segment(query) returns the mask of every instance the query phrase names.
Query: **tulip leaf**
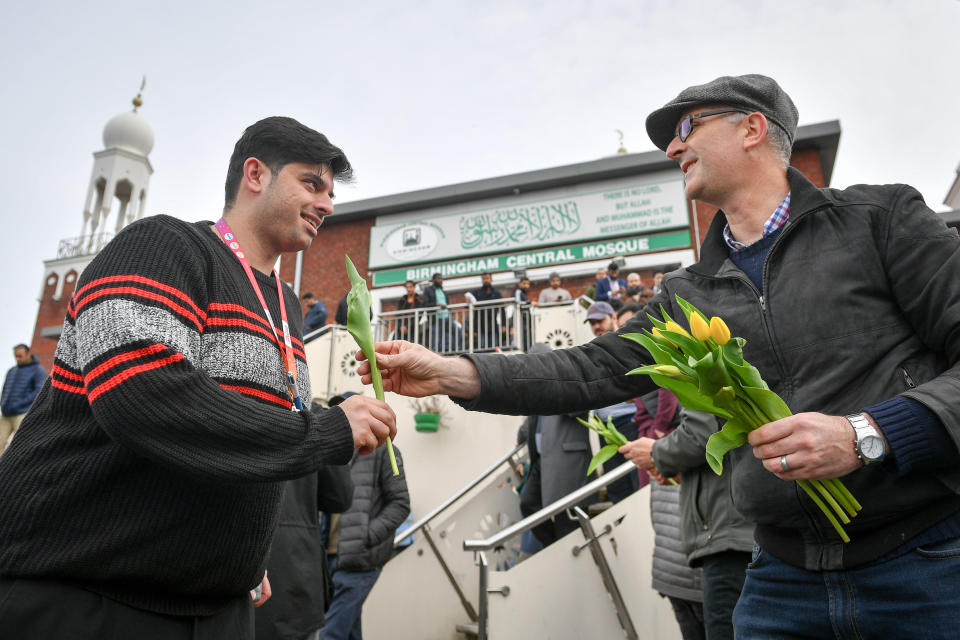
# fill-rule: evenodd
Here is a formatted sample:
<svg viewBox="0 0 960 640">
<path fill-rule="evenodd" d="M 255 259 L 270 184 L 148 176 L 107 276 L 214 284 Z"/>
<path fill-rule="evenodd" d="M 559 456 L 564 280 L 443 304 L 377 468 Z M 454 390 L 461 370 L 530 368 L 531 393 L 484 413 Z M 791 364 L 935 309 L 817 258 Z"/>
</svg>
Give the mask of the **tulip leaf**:
<svg viewBox="0 0 960 640">
<path fill-rule="evenodd" d="M 671 348 L 669 349 L 660 344 L 656 338 L 643 334 L 630 334 L 638 337 L 632 338 L 647 349 L 657 364 L 674 364 L 681 368 L 683 363 L 678 364 L 679 352 Z"/>
<path fill-rule="evenodd" d="M 691 336 L 667 330 L 661 330 L 662 335 L 669 340 L 676 344 L 685 355 L 700 359 L 708 350 L 704 343 L 696 339 Z"/>
<path fill-rule="evenodd" d="M 771 421 L 780 419 L 791 416 L 792 412 L 783 400 L 774 392 L 768 389 L 743 386 L 743 390 L 754 404 L 765 414 L 764 417 Z"/>
<path fill-rule="evenodd" d="M 675 322 L 671 316 L 668 313 L 663 305 L 660 305 L 661 315 L 664 323 Z"/>
<path fill-rule="evenodd" d="M 588 467 L 587 476 L 591 475 L 598 466 L 611 459 L 618 451 L 619 447 L 615 444 L 610 444 L 601 448 L 591 460 Z"/>
<path fill-rule="evenodd" d="M 745 364 L 742 351 L 743 346 L 746 342 L 743 338 L 733 337 L 722 347 L 724 357 L 730 364 Z"/>
<path fill-rule="evenodd" d="M 385 401 L 382 378 L 376 359 L 376 354 L 372 330 L 370 322 L 370 309 L 372 301 L 372 297 L 366 285 L 366 281 L 359 274 L 349 256 L 345 256 L 346 269 L 351 284 L 351 288 L 347 296 L 347 314 L 348 320 L 347 329 L 365 355 L 370 365 L 372 382 L 377 400 Z M 386 443 L 392 471 L 395 476 L 400 475 L 391 441 L 388 436 Z"/>
<path fill-rule="evenodd" d="M 696 385 L 659 374 L 647 374 L 655 384 L 670 391 L 676 395 L 681 404 L 686 408 L 710 413 L 728 419 L 734 416 L 726 409 L 716 406 L 710 397 L 702 395 Z M 634 374 L 630 372 L 626 375 Z"/>
<path fill-rule="evenodd" d="M 707 441 L 706 450 L 706 460 L 713 471 L 718 475 L 722 475 L 722 459 L 726 453 L 741 446 L 746 443 L 748 434 L 751 430 L 748 426 L 735 419 L 726 422 L 720 431 L 711 435 Z"/>
<path fill-rule="evenodd" d="M 675 295 L 675 298 L 684 313 L 689 325 L 690 317 L 694 314 L 700 315 L 709 326 L 709 319 L 697 308 L 678 295 Z"/>
<path fill-rule="evenodd" d="M 659 320 L 650 314 L 646 313 L 647 317 L 655 327 L 662 331 L 666 328 L 666 322 Z"/>
</svg>

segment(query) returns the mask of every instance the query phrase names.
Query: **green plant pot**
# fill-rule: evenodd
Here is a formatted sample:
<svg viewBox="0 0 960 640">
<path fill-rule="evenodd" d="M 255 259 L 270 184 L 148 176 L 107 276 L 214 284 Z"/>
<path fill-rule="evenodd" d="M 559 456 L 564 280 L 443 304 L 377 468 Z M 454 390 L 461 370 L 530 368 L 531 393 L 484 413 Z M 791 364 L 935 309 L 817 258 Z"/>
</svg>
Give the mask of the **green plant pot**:
<svg viewBox="0 0 960 640">
<path fill-rule="evenodd" d="M 416 431 L 434 432 L 438 430 L 441 415 L 434 413 L 416 413 L 414 417 L 415 419 L 415 427 Z"/>
</svg>

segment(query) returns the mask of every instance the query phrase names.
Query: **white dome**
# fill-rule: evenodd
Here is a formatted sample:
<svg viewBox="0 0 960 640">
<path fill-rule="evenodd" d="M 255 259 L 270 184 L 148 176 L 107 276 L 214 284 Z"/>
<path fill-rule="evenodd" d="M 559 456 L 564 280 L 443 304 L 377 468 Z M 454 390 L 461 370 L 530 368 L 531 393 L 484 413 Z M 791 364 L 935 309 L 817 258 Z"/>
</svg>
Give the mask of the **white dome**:
<svg viewBox="0 0 960 640">
<path fill-rule="evenodd" d="M 142 116 L 135 112 L 124 112 L 113 117 L 105 126 L 103 132 L 103 141 L 105 148 L 118 148 L 130 151 L 145 156 L 150 153 L 154 144 L 154 134 L 152 129 Z"/>
</svg>

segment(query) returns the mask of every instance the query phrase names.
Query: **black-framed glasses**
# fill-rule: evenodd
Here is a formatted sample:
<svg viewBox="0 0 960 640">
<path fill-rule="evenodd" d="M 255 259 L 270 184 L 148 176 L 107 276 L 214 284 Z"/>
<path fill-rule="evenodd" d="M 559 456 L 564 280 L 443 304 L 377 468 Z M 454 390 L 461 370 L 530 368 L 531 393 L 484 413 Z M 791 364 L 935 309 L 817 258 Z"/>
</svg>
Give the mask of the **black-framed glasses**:
<svg viewBox="0 0 960 640">
<path fill-rule="evenodd" d="M 740 109 L 723 109 L 703 112 L 696 114 L 689 114 L 683 117 L 678 126 L 675 132 L 675 136 L 679 137 L 681 142 L 685 142 L 691 134 L 694 128 L 694 120 L 710 116 L 729 113 L 748 113 Z"/>
</svg>

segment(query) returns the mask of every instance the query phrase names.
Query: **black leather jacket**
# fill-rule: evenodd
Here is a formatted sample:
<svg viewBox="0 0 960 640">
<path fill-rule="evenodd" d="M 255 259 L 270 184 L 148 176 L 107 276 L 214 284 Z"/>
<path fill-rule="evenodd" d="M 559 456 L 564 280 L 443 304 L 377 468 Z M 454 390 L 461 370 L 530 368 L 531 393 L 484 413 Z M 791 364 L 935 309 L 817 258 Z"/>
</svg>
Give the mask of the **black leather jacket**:
<svg viewBox="0 0 960 640">
<path fill-rule="evenodd" d="M 662 304 L 675 319 L 684 317 L 673 297 L 678 294 L 710 316 L 722 316 L 734 334 L 747 338 L 744 354 L 795 413 L 809 410 L 842 416 L 903 393 L 934 411 L 956 445 L 960 437 L 960 238 L 926 205 L 917 191 L 905 185 L 854 186 L 844 190 L 818 189 L 797 171 L 790 168 L 791 214 L 769 252 L 763 267 L 763 296 L 732 260 L 721 236 L 726 216 L 718 212 L 704 241 L 700 262 L 664 276 L 663 291 L 651 301 L 651 314 Z M 771 553 L 795 565 L 817 570 L 859 566 L 881 557 L 911 537 L 960 510 L 960 469 L 919 469 L 898 477 L 885 465 L 866 466 L 843 479 L 865 508 L 846 529 L 854 542 L 844 545 L 819 511 L 793 482 L 784 482 L 767 472 L 746 446 L 728 456 L 734 504 L 745 517 L 757 523 L 756 537 Z M 479 370 L 483 392 L 464 407 L 496 413 L 549 414 L 599 407 L 646 393 L 653 385 L 646 376 L 623 376 L 626 372 L 651 360 L 641 346 L 608 333 L 583 346 L 546 354 L 509 357 L 469 356 Z M 637 314 L 619 333 L 635 332 L 650 325 L 644 314 Z"/>
</svg>

